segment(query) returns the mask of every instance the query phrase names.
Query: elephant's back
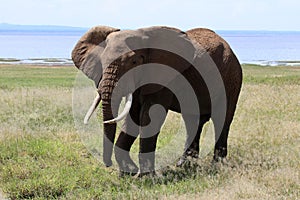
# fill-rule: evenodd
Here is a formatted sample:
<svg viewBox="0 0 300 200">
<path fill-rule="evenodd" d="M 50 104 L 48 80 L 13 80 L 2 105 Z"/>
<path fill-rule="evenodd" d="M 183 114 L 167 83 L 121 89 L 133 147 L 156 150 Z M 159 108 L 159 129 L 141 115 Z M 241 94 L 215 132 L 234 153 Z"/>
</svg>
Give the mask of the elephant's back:
<svg viewBox="0 0 300 200">
<path fill-rule="evenodd" d="M 198 44 L 207 51 L 219 68 L 222 68 L 224 64 L 225 64 L 235 56 L 228 43 L 221 37 L 213 31 L 209 29 L 203 28 L 197 28 L 186 31 L 187 36 L 191 39 L 198 43 Z"/>
<path fill-rule="evenodd" d="M 209 29 L 203 28 L 196 28 L 194 29 L 193 29 L 186 31 L 187 36 L 191 39 L 195 41 L 199 44 L 205 49 L 209 52 L 214 52 L 219 49 L 221 48 L 224 49 L 230 49 L 230 47 L 226 41 L 213 31 Z"/>
<path fill-rule="evenodd" d="M 242 81 L 242 71 L 241 66 L 236 56 L 227 42 L 221 37 L 213 31 L 208 29 L 202 28 L 197 28 L 186 31 L 187 36 L 192 40 L 196 42 L 209 53 L 215 64 L 216 64 L 223 79 L 226 90 L 228 94 L 232 98 L 237 98 L 241 87 Z"/>
</svg>

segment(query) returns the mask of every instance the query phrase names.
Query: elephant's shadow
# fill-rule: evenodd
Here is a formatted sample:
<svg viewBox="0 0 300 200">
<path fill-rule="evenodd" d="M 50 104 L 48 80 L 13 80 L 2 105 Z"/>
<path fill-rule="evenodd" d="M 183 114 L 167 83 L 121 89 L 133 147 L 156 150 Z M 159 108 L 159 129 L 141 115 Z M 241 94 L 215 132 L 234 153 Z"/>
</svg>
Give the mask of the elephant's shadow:
<svg viewBox="0 0 300 200">
<path fill-rule="evenodd" d="M 222 167 L 227 166 L 227 164 L 223 162 L 217 162 L 209 160 L 205 160 L 204 162 L 200 162 L 199 160 L 192 160 L 180 167 L 172 166 L 171 166 L 158 170 L 154 176 L 150 175 L 144 176 L 141 178 L 136 179 L 150 186 L 159 184 L 164 185 L 172 183 L 175 183 L 179 181 L 190 179 L 194 179 L 200 176 L 206 177 L 211 176 L 209 177 L 218 175 L 221 170 Z"/>
</svg>

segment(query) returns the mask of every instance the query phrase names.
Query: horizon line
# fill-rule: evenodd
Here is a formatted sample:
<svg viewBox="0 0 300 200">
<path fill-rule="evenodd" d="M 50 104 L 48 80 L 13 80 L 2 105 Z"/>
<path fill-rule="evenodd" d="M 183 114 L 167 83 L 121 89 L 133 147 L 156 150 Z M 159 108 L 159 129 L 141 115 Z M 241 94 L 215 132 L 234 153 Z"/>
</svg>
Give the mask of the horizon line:
<svg viewBox="0 0 300 200">
<path fill-rule="evenodd" d="M 0 23 L 0 28 L 1 28 L 5 30 L 5 28 L 10 28 L 13 30 L 18 30 L 17 27 L 24 27 L 30 28 L 31 26 L 33 31 L 34 30 L 33 28 L 49 28 L 54 27 L 62 29 L 64 28 L 75 29 L 80 29 L 84 30 L 85 29 L 87 30 L 91 28 L 91 27 L 98 26 L 96 25 L 88 27 L 84 27 L 68 25 L 62 25 L 46 24 L 48 25 L 38 24 L 33 25 L 31 24 L 15 24 L 3 22 Z M 271 29 L 216 29 L 208 28 L 216 31 L 248 31 L 269 32 L 300 32 L 300 30 L 293 30 Z M 126 30 L 130 28 L 125 28 L 122 30 Z M 205 28 L 207 27 L 200 26 L 200 27 Z M 193 27 L 190 29 L 195 28 L 197 27 Z M 4 27 L 2 26 L 8 26 L 6 27 L 2 28 Z M 154 26 L 156 26 L 155 24 Z M 37 30 L 39 29 L 35 29 Z"/>
</svg>

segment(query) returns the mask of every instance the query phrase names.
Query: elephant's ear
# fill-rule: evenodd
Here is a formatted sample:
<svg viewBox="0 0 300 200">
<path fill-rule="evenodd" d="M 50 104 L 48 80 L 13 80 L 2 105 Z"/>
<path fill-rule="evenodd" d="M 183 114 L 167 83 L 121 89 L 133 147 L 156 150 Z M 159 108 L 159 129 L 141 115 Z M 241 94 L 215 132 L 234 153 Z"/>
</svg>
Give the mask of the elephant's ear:
<svg viewBox="0 0 300 200">
<path fill-rule="evenodd" d="M 100 55 L 105 47 L 105 41 L 108 35 L 113 32 L 119 31 L 121 29 L 118 29 L 106 26 L 97 26 L 92 28 L 86 33 L 82 36 L 75 46 L 72 52 L 72 59 L 76 67 L 82 71 L 86 75 L 95 82 L 96 88 L 102 76 L 102 67 L 100 57 Z"/>
</svg>

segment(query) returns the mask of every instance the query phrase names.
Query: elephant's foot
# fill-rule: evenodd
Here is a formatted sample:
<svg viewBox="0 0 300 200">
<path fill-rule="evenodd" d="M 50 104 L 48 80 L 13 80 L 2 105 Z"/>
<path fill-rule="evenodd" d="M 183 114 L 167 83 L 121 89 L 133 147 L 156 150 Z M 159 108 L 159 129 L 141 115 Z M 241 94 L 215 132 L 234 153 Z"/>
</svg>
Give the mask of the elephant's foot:
<svg viewBox="0 0 300 200">
<path fill-rule="evenodd" d="M 139 155 L 139 159 L 140 169 L 139 173 L 141 176 L 146 175 L 152 174 L 155 173 L 155 152 L 151 152 L 149 153 L 140 153 Z"/>
<path fill-rule="evenodd" d="M 120 176 L 123 176 L 128 175 L 133 176 L 137 174 L 139 170 L 137 166 L 130 157 L 128 152 L 118 148 L 115 148 L 115 157 L 117 162 L 119 166 L 120 174 Z"/>
<path fill-rule="evenodd" d="M 120 179 L 121 178 L 129 176 L 131 176 L 129 177 L 136 176 L 138 173 L 139 175 L 138 170 L 134 170 L 130 172 L 128 171 L 120 171 L 119 174 Z"/>
<path fill-rule="evenodd" d="M 132 162 L 133 163 L 129 163 L 126 161 L 121 164 L 121 166 L 119 163 L 119 177 L 132 176 L 134 176 L 138 174 L 139 173 L 139 169 L 138 169 L 137 165 L 136 165 Z"/>
<path fill-rule="evenodd" d="M 120 175 L 121 176 L 129 175 L 132 176 L 136 176 L 134 175 L 138 174 L 139 170 L 137 166 L 133 163 L 134 164 L 130 163 L 131 164 L 127 163 L 124 162 L 122 165 L 119 165 Z"/>
<path fill-rule="evenodd" d="M 193 150 L 194 149 L 190 149 L 185 152 L 184 153 L 180 158 L 176 164 L 176 167 L 183 167 L 187 165 L 190 165 L 192 159 L 193 160 L 198 159 L 199 155 L 199 151 Z"/>
<path fill-rule="evenodd" d="M 213 158 L 214 162 L 219 162 L 224 160 L 227 155 L 227 148 L 223 147 L 217 147 L 219 148 L 215 148 L 214 152 L 214 156 Z"/>
<path fill-rule="evenodd" d="M 147 177 L 155 177 L 156 176 L 156 172 L 154 171 L 150 171 L 152 172 L 139 172 L 137 176 L 138 178 Z"/>
</svg>

